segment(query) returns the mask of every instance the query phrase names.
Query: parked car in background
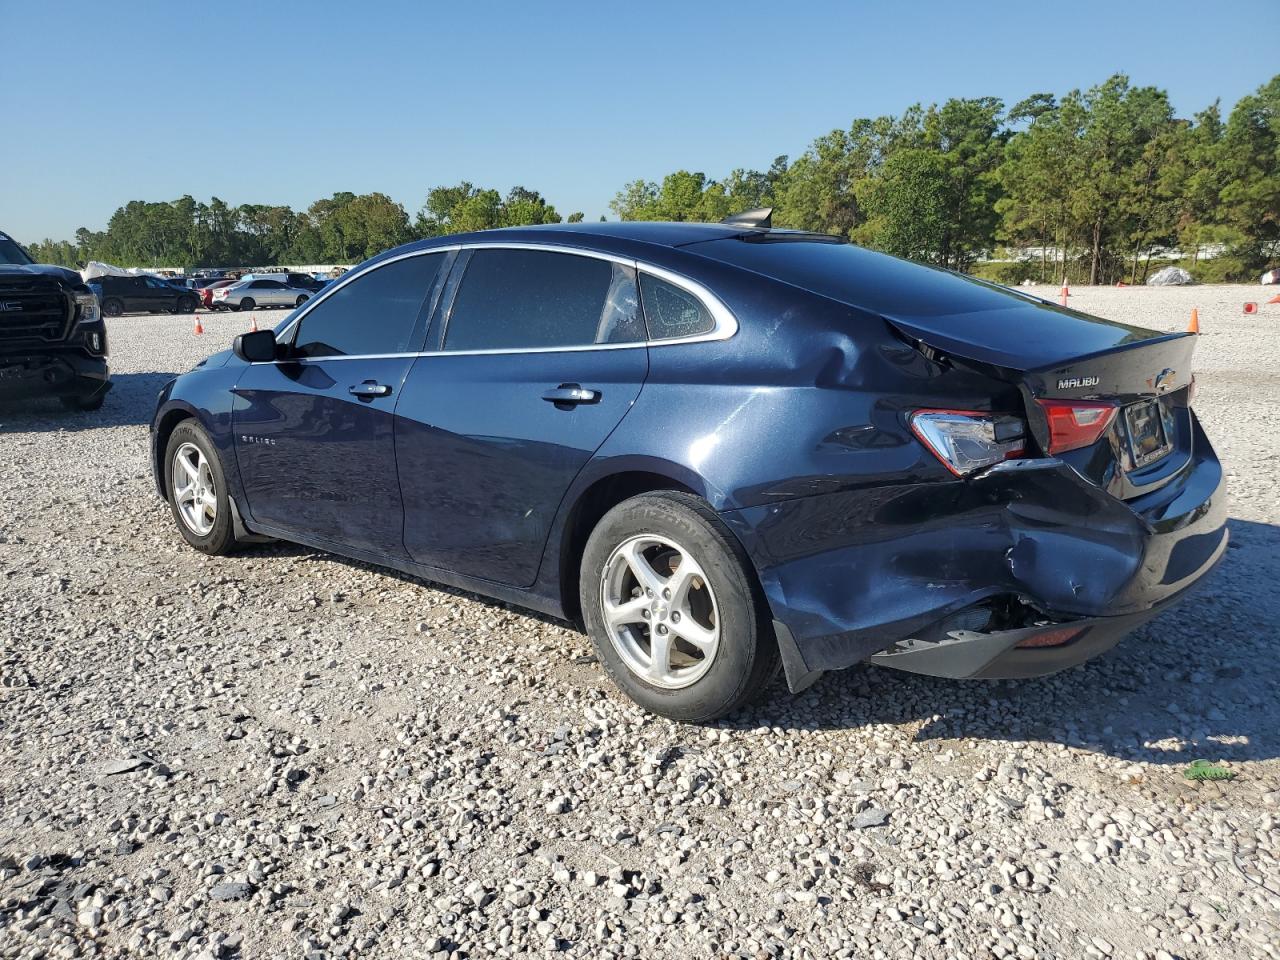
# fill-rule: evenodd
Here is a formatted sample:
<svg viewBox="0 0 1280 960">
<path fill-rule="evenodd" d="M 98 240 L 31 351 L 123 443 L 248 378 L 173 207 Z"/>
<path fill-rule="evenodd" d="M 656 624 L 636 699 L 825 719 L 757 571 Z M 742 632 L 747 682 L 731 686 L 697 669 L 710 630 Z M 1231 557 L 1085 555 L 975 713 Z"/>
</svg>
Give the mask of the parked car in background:
<svg viewBox="0 0 1280 960">
<path fill-rule="evenodd" d="M 1149 330 L 1097 318 L 992 284 L 861 249 L 838 238 L 771 228 L 761 213 L 724 224 L 604 223 L 488 231 L 408 244 L 355 268 L 276 329 L 251 332 L 161 390 L 152 425 L 152 471 L 182 537 L 197 550 L 222 554 L 255 534 L 303 543 L 584 623 L 606 672 L 640 705 L 677 720 L 710 721 L 743 703 L 766 684 L 780 662 L 793 692 L 828 671 L 864 662 L 945 678 L 1021 678 L 1048 674 L 1089 660 L 1186 595 L 1224 555 L 1228 537 L 1222 469 L 1192 407 L 1195 335 Z"/>
<path fill-rule="evenodd" d="M 55 394 L 69 409 L 98 410 L 111 387 L 107 355 L 107 336 L 97 297 L 76 272 L 58 266 L 35 264 L 25 250 L 8 236 L 0 232 L 0 399 L 18 399 Z"/>
<path fill-rule="evenodd" d="M 199 302 L 195 292 L 158 277 L 147 275 L 125 276 L 106 275 L 95 278 L 88 283 L 100 300 L 103 313 L 109 317 L 119 316 L 126 313 L 150 312 L 193 313 Z"/>
<path fill-rule="evenodd" d="M 316 279 L 313 275 L 299 272 L 267 272 L 243 274 L 240 279 L 245 280 L 270 280 L 280 282 L 290 287 L 316 292 L 324 286 L 324 282 Z"/>
<path fill-rule="evenodd" d="M 312 296 L 312 290 L 287 285 L 281 281 L 270 279 L 244 279 L 227 286 L 214 289 L 211 301 L 215 307 L 223 307 L 234 310 L 252 310 L 260 308 L 292 308 L 302 305 Z"/>
<path fill-rule="evenodd" d="M 218 279 L 210 282 L 200 289 L 198 293 L 200 299 L 201 305 L 207 309 L 225 309 L 220 305 L 214 302 L 214 295 L 216 291 L 230 286 L 240 281 L 233 279 Z"/>
</svg>

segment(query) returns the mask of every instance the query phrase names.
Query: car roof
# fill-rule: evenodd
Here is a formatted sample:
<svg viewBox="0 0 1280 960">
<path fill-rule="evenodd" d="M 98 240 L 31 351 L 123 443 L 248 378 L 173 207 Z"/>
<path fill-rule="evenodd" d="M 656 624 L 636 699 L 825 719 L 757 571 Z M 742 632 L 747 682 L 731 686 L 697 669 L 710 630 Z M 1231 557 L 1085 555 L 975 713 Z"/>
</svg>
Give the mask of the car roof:
<svg viewBox="0 0 1280 960">
<path fill-rule="evenodd" d="M 522 228 L 511 228 L 538 232 L 579 234 L 589 236 L 642 242 L 663 246 L 675 247 L 717 239 L 731 238 L 747 232 L 740 226 L 694 222 L 636 221 L 616 221 L 610 222 L 541 225 Z"/>
<path fill-rule="evenodd" d="M 361 270 L 400 256 L 458 245 L 512 242 L 522 244 L 551 244 L 635 257 L 651 257 L 671 264 L 671 258 L 660 253 L 685 255 L 682 248 L 734 239 L 800 239 L 842 242 L 839 238 L 792 230 L 755 228 L 736 225 L 692 222 L 637 221 L 609 222 L 517 226 L 443 235 L 418 240 L 384 251 L 351 269 Z"/>
</svg>

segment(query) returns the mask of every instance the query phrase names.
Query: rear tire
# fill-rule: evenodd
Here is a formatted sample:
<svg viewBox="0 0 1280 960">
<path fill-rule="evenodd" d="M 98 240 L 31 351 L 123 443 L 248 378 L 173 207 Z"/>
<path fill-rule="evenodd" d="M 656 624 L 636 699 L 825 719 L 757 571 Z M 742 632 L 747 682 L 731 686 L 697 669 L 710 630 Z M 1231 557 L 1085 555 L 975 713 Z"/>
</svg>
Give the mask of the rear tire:
<svg viewBox="0 0 1280 960">
<path fill-rule="evenodd" d="M 180 423 L 170 435 L 165 452 L 165 491 L 176 524 L 184 539 L 198 551 L 211 555 L 232 553 L 236 545 L 230 502 L 224 472 L 215 448 L 205 431 L 195 419 L 187 419 Z"/>
<path fill-rule="evenodd" d="M 674 720 L 697 723 L 708 722 L 732 712 L 760 692 L 776 672 L 780 657 L 766 607 L 755 585 L 746 556 L 730 532 L 703 501 L 686 493 L 667 491 L 633 497 L 610 510 L 591 532 L 582 559 L 579 589 L 584 620 L 599 659 L 614 683 L 643 708 Z M 687 561 L 689 576 L 681 578 L 678 571 Z"/>
<path fill-rule="evenodd" d="M 300 295 L 297 299 L 295 304 L 295 308 L 301 306 L 306 303 L 309 297 L 305 295 Z"/>
<path fill-rule="evenodd" d="M 249 297 L 244 297 L 239 303 L 237 309 L 244 311 L 251 311 L 255 309 L 256 303 L 254 299 Z"/>
<path fill-rule="evenodd" d="M 110 317 L 120 317 L 123 313 L 123 304 L 119 299 L 109 298 L 103 302 L 102 308 L 105 316 Z"/>
</svg>

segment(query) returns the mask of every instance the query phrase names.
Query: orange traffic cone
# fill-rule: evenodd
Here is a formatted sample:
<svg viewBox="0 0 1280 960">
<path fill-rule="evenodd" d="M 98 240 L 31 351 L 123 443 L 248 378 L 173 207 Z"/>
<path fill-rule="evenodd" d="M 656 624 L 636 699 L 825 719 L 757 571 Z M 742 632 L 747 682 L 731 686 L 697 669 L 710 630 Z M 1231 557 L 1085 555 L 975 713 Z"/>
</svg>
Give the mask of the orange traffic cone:
<svg viewBox="0 0 1280 960">
<path fill-rule="evenodd" d="M 1198 308 L 1192 308 L 1191 317 L 1188 329 L 1188 332 L 1198 334 L 1200 333 L 1200 329 L 1198 317 Z"/>
<path fill-rule="evenodd" d="M 205 332 L 200 317 L 197 313 L 195 316 L 194 335 L 201 335 Z"/>
<path fill-rule="evenodd" d="M 1060 294 L 1061 306 L 1067 306 L 1067 299 L 1070 295 L 1067 281 L 1065 277 L 1061 289 Z"/>
<path fill-rule="evenodd" d="M 258 327 L 255 315 L 251 315 L 251 332 L 258 332 Z"/>
<path fill-rule="evenodd" d="M 1268 304 L 1280 304 L 1280 294 L 1277 294 L 1270 299 L 1265 302 Z"/>
</svg>

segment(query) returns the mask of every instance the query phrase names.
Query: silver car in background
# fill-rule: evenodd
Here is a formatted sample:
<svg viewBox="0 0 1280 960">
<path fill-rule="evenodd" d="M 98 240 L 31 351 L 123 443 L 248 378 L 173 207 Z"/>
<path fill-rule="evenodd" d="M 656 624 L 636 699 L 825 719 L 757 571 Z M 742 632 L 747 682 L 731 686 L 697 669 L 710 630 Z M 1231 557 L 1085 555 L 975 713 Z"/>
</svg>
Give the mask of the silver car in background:
<svg viewBox="0 0 1280 960">
<path fill-rule="evenodd" d="M 222 307 L 234 310 L 253 310 L 259 308 L 279 307 L 292 309 L 302 304 L 312 296 L 312 291 L 290 286 L 280 281 L 257 278 L 250 280 L 244 280 L 213 291 L 212 304 L 215 308 Z"/>
</svg>

